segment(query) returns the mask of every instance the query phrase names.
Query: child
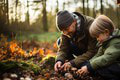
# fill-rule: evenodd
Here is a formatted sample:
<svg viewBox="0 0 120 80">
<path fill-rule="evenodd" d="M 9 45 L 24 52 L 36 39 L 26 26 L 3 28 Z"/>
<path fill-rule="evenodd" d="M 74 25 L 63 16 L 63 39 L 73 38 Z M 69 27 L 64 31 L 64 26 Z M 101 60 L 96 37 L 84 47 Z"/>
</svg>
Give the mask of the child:
<svg viewBox="0 0 120 80">
<path fill-rule="evenodd" d="M 106 80 L 120 80 L 120 30 L 116 29 L 115 28 L 115 27 L 112 21 L 107 17 L 103 15 L 101 15 L 97 17 L 91 25 L 89 31 L 92 37 L 98 38 L 97 39 L 99 43 L 99 47 L 100 46 L 98 51 L 96 55 L 86 63 L 86 65 L 82 67 L 82 68 L 77 71 L 77 73 L 81 75 L 84 75 L 88 73 L 94 74 L 92 73 L 97 73 L 101 76 Z"/>
</svg>

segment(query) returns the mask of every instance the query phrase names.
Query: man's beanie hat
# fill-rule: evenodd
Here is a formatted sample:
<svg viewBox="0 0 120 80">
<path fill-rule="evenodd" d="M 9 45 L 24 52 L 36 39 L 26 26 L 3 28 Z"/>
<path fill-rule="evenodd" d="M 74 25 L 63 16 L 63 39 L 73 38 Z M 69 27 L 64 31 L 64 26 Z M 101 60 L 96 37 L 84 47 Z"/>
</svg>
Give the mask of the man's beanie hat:
<svg viewBox="0 0 120 80">
<path fill-rule="evenodd" d="M 59 30 L 61 30 L 65 29 L 71 25 L 73 23 L 74 19 L 73 15 L 67 11 L 65 10 L 63 11 L 61 11 L 57 13 L 56 22 L 56 24 Z"/>
</svg>

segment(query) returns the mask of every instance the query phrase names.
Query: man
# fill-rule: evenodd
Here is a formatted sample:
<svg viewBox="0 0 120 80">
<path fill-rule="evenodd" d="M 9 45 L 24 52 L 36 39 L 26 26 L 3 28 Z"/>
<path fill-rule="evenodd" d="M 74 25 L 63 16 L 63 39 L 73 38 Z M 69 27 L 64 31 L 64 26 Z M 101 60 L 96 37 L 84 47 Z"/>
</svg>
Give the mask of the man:
<svg viewBox="0 0 120 80">
<path fill-rule="evenodd" d="M 94 19 L 90 17 L 83 15 L 77 12 L 75 12 L 71 13 L 65 10 L 63 11 L 58 12 L 56 19 L 57 28 L 62 32 L 62 33 L 61 37 L 58 39 L 57 43 L 59 48 L 58 51 L 55 65 L 54 66 L 55 71 L 63 70 L 64 71 L 68 70 L 71 66 L 79 68 L 83 65 L 84 62 L 88 60 L 95 55 L 96 51 L 97 51 L 96 44 L 97 43 L 96 39 L 94 39 L 90 36 L 89 31 L 89 27 L 93 21 Z"/>
</svg>

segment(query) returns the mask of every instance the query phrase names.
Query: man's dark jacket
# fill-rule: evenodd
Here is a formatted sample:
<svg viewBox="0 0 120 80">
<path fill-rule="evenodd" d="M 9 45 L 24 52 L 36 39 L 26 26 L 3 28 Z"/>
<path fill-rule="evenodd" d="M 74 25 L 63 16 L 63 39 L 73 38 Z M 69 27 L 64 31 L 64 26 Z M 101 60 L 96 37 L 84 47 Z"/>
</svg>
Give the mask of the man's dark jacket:
<svg viewBox="0 0 120 80">
<path fill-rule="evenodd" d="M 97 43 L 96 39 L 92 38 L 89 33 L 89 28 L 94 19 L 90 17 L 83 15 L 77 12 L 74 12 L 75 15 L 76 13 L 77 17 L 78 15 L 81 21 L 81 25 L 80 23 L 79 29 L 78 27 L 73 37 L 70 38 L 62 34 L 61 38 L 60 39 L 60 43 L 57 55 L 57 57 L 56 61 L 62 61 L 63 63 L 67 60 L 69 60 L 71 62 L 72 66 L 77 67 L 79 68 L 81 64 L 82 63 L 86 61 L 87 60 L 88 60 L 94 56 L 97 51 L 96 44 Z M 71 47 L 71 43 L 78 47 L 79 51 L 78 53 L 73 53 L 78 57 L 74 58 L 73 57 L 72 49 Z"/>
</svg>

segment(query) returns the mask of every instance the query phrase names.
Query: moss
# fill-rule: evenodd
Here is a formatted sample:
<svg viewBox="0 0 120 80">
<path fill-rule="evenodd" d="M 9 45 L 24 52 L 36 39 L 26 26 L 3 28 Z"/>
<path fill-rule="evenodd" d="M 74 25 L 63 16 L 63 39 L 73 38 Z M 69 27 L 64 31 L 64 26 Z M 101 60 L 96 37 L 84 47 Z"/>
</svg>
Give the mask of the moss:
<svg viewBox="0 0 120 80">
<path fill-rule="evenodd" d="M 0 73 L 3 73 L 14 69 L 18 69 L 21 68 L 21 70 L 31 70 L 35 73 L 38 73 L 40 69 L 41 68 L 37 65 L 32 63 L 28 63 L 21 61 L 23 62 L 10 61 L 6 61 L 4 62 L 0 62 Z"/>
</svg>

